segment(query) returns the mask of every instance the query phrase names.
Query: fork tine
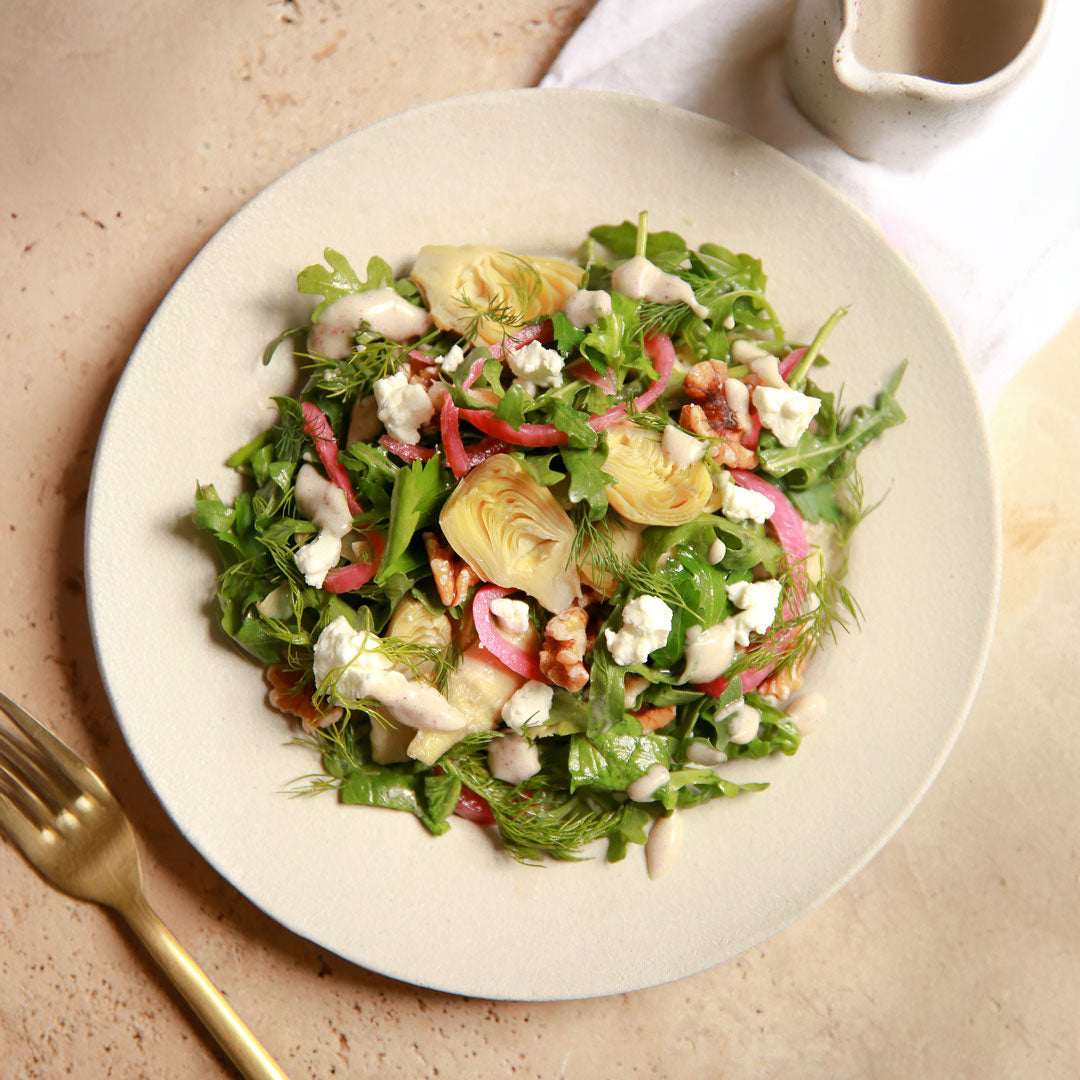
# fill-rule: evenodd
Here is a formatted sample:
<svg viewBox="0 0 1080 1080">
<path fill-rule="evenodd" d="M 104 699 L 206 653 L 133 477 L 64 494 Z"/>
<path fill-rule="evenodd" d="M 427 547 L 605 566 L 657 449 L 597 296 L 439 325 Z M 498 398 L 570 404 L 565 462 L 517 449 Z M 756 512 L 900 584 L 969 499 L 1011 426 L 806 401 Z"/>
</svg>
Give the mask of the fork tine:
<svg viewBox="0 0 1080 1080">
<path fill-rule="evenodd" d="M 16 777 L 42 801 L 58 812 L 79 795 L 80 791 L 35 745 L 16 738 L 6 730 L 0 728 L 0 766 L 6 766 L 9 773 L 18 773 Z"/>
<path fill-rule="evenodd" d="M 0 731 L 0 777 L 4 782 L 1 790 L 14 802 L 26 806 L 25 813 L 42 825 L 64 809 L 64 799 L 56 789 L 56 783 L 37 764 L 22 746 L 5 731 Z"/>
<path fill-rule="evenodd" d="M 53 818 L 51 811 L 38 799 L 32 796 L 22 784 L 12 778 L 10 773 L 0 765 L 0 827 L 23 849 Z"/>
<path fill-rule="evenodd" d="M 29 740 L 35 744 L 48 758 L 55 762 L 57 767 L 72 784 L 102 801 L 111 800 L 111 794 L 101 780 L 78 755 L 5 694 L 0 691 L 0 707 Z"/>
</svg>

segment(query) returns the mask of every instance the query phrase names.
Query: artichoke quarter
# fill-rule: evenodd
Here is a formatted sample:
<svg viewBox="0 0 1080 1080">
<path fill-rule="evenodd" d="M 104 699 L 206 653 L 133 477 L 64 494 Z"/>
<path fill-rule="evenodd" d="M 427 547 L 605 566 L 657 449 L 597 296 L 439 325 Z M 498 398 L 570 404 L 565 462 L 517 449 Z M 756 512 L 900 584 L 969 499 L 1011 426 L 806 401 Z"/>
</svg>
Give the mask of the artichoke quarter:
<svg viewBox="0 0 1080 1080">
<path fill-rule="evenodd" d="M 607 486 L 606 491 L 611 508 L 626 520 L 650 526 L 673 526 L 691 521 L 703 511 L 713 493 L 713 485 L 708 468 L 702 460 L 689 466 L 677 466 L 662 450 L 660 433 L 640 427 L 628 421 L 608 428 L 608 456 L 603 468 L 616 482 Z"/>
<path fill-rule="evenodd" d="M 536 599 L 547 610 L 558 613 L 570 606 L 580 593 L 580 581 L 574 568 L 568 568 L 575 532 L 573 523 L 549 490 L 535 481 L 521 465 L 507 454 L 498 454 L 481 463 L 464 477 L 447 500 L 440 514 L 440 525 L 446 539 L 457 554 L 485 580 L 507 588 L 520 589 Z"/>
<path fill-rule="evenodd" d="M 488 345 L 495 343 L 536 317 L 562 310 L 567 298 L 577 290 L 584 272 L 580 266 L 554 257 L 516 255 L 487 245 L 474 244 L 462 246 L 430 245 L 421 248 L 409 277 L 420 288 L 435 324 L 442 330 L 453 331 Z"/>
</svg>

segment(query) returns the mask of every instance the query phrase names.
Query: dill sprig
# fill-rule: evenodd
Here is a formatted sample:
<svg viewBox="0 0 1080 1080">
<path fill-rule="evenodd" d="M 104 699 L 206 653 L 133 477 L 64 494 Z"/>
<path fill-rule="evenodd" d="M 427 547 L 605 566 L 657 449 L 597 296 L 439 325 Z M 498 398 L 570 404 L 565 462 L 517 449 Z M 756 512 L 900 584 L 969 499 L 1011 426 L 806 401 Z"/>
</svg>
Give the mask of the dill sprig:
<svg viewBox="0 0 1080 1080">
<path fill-rule="evenodd" d="M 297 352 L 302 367 L 309 375 L 308 391 L 317 390 L 330 397 L 350 400 L 365 396 L 370 392 L 375 382 L 396 372 L 406 363 L 408 352 L 431 337 L 407 345 L 389 341 L 362 329 L 357 335 L 355 347 L 343 359 L 334 359 L 315 353 Z"/>
<path fill-rule="evenodd" d="M 538 269 L 530 260 L 516 254 L 501 252 L 501 256 L 511 261 L 514 268 L 510 273 L 502 275 L 504 287 L 499 289 L 484 302 L 468 295 L 463 288 L 453 297 L 454 301 L 466 315 L 462 336 L 469 345 L 474 345 L 487 324 L 499 328 L 504 338 L 521 329 L 529 320 L 526 313 L 539 297 L 543 287 L 543 279 Z"/>
<path fill-rule="evenodd" d="M 589 803 L 583 794 L 569 794 L 569 782 L 565 770 L 556 763 L 549 762 L 523 786 L 515 787 L 494 778 L 487 766 L 487 747 L 495 733 L 465 739 L 440 759 L 440 766 L 487 800 L 508 853 L 518 862 L 539 863 L 544 856 L 563 861 L 576 861 L 582 858 L 581 851 L 592 843 L 608 836 L 620 827 L 625 807 L 598 808 Z"/>
</svg>

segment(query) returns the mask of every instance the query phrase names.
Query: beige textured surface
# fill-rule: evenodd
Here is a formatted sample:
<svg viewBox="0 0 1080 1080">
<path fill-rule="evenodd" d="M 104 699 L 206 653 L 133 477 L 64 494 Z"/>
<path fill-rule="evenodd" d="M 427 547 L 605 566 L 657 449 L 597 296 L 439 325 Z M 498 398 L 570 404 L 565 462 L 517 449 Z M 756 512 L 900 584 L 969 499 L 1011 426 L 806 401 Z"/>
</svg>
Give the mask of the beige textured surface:
<svg viewBox="0 0 1080 1080">
<path fill-rule="evenodd" d="M 990 420 L 1001 465 L 1006 549 L 1000 622 L 986 677 L 970 721 L 940 779 L 897 838 L 844 890 L 788 932 L 729 965 L 664 988 L 582 1003 L 499 1005 L 426 992 L 366 973 L 281 930 L 211 871 L 177 833 L 140 777 L 110 716 L 95 668 L 82 591 L 82 524 L 91 457 L 108 398 L 138 333 L 176 275 L 205 240 L 246 198 L 298 160 L 347 130 L 417 102 L 472 89 L 532 84 L 590 3 L 344 4 L 250 0 L 228 6 L 106 2 L 92 7 L 23 1 L 6 6 L 0 60 L 1 392 L 7 429 L 0 489 L 0 686 L 51 723 L 98 767 L 136 820 L 150 899 L 292 1076 L 423 1077 L 860 1077 L 1069 1077 L 1080 1073 L 1080 940 L 1075 913 L 1080 861 L 1080 742 L 1073 726 L 1080 499 L 1067 481 L 1078 454 L 1080 317 L 1013 382 Z M 51 892 L 6 844 L 0 844 L 0 1073 L 5 1079 L 218 1077 L 230 1072 L 184 1008 L 110 915 Z"/>
</svg>

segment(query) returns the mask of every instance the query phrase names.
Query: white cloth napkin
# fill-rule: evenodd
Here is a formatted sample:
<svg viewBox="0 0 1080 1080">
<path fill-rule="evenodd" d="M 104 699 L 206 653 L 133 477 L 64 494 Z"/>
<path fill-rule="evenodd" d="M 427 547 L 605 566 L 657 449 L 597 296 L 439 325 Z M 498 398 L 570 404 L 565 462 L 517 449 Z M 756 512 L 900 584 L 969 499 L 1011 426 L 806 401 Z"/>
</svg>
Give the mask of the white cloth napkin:
<svg viewBox="0 0 1080 1080">
<path fill-rule="evenodd" d="M 806 120 L 792 101 L 783 79 L 783 48 L 794 3 L 786 0 L 600 0 L 556 60 L 541 86 L 604 89 L 645 96 L 720 119 L 777 147 L 822 177 L 872 218 L 920 275 L 951 323 L 974 376 L 984 407 L 992 404 L 1011 375 L 1059 329 L 1080 304 L 1080 78 L 1074 53 L 1080 38 L 1080 0 L 1058 0 L 1048 44 L 1027 74 L 995 105 L 981 129 L 913 170 L 897 170 L 852 158 Z"/>
</svg>

